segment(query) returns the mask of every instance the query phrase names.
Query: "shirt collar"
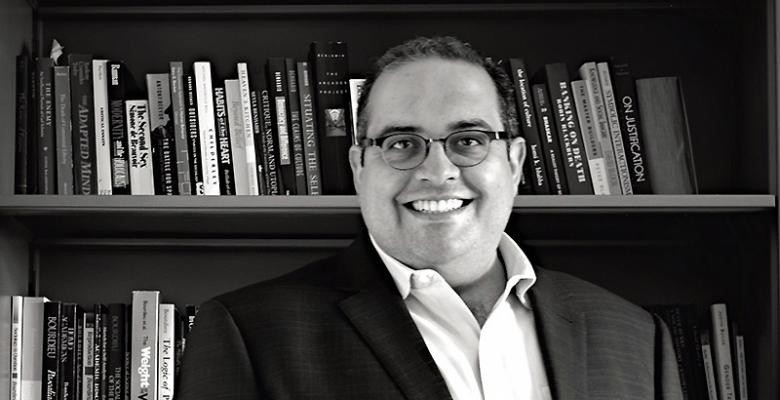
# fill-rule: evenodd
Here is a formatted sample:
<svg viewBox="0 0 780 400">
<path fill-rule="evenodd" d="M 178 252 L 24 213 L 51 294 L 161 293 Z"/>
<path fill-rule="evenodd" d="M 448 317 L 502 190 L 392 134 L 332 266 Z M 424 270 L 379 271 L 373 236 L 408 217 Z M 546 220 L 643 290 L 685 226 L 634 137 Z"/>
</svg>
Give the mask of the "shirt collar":
<svg viewBox="0 0 780 400">
<path fill-rule="evenodd" d="M 503 232 L 498 248 L 506 269 L 507 281 L 504 293 L 501 297 L 505 298 L 508 291 L 513 288 L 517 297 L 525 307 L 530 309 L 530 303 L 527 293 L 536 280 L 536 276 L 530 261 L 514 240 L 507 234 Z M 405 301 L 410 294 L 413 276 L 439 274 L 431 269 L 415 270 L 405 265 L 382 250 L 370 233 L 369 236 L 371 242 L 392 277 L 399 292 Z"/>
</svg>

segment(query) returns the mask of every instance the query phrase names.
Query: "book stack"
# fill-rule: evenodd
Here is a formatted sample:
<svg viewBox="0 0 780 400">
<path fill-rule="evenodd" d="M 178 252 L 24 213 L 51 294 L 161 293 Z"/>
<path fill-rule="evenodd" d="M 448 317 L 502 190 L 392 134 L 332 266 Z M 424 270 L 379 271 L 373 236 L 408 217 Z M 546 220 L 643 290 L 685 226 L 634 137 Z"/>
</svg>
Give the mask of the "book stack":
<svg viewBox="0 0 780 400">
<path fill-rule="evenodd" d="M 175 382 L 186 341 L 186 336 L 194 322 L 197 306 L 186 306 L 184 316 L 179 313 L 173 304 L 160 303 L 160 294 L 156 291 L 133 291 L 131 304 L 98 304 L 85 308 L 73 303 L 51 301 L 44 297 L 13 296 L 11 304 L 11 340 L 9 352 L 11 356 L 10 400 L 49 399 L 80 400 L 128 399 L 172 400 L 175 393 Z"/>
<path fill-rule="evenodd" d="M 676 354 L 683 394 L 686 400 L 748 400 L 746 356 L 743 335 L 734 319 L 729 319 L 726 303 L 714 303 L 700 319 L 697 307 L 693 305 L 669 305 L 648 307 L 649 310 L 664 320 L 670 330 Z"/>
</svg>

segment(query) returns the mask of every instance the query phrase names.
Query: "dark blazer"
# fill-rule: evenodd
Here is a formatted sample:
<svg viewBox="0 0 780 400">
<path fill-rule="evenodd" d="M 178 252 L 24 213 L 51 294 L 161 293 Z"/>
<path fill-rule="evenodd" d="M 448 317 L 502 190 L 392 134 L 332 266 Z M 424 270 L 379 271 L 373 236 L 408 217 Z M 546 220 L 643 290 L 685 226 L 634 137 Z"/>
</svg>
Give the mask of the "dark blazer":
<svg viewBox="0 0 780 400">
<path fill-rule="evenodd" d="M 333 257 L 318 261 L 281 278 L 256 284 L 212 299 L 201 306 L 193 330 L 187 340 L 177 400 L 214 399 L 449 399 L 448 389 L 389 274 L 367 238 L 363 236 L 345 250 Z M 660 320 L 638 307 L 601 288 L 565 274 L 537 268 L 537 281 L 530 291 L 539 336 L 553 398 L 560 400 L 682 399 L 677 367 L 669 333 Z"/>
</svg>

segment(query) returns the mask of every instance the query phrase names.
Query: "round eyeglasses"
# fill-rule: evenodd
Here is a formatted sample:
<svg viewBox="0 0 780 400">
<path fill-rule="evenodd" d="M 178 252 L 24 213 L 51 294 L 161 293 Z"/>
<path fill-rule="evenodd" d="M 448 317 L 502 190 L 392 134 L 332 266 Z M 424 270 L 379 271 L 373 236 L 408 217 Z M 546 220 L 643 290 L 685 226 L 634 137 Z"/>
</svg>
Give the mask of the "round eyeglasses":
<svg viewBox="0 0 780 400">
<path fill-rule="evenodd" d="M 412 133 L 399 133 L 377 138 L 365 138 L 360 141 L 361 147 L 376 146 L 380 147 L 382 157 L 389 166 L 398 170 L 411 170 L 422 164 L 427 157 L 432 143 L 437 142 L 442 142 L 445 153 L 450 161 L 458 167 L 469 167 L 477 165 L 483 161 L 488 155 L 490 142 L 494 140 L 509 139 L 509 133 L 502 131 L 468 130 L 452 132 L 444 138 L 434 139 L 428 138 Z"/>
</svg>

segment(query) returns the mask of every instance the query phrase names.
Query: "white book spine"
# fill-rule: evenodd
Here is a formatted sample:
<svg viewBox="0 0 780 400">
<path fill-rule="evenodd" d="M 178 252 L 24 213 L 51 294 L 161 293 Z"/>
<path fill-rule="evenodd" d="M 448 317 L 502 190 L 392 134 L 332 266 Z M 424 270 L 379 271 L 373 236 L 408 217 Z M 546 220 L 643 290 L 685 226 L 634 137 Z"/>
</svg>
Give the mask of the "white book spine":
<svg viewBox="0 0 780 400">
<path fill-rule="evenodd" d="M 130 167 L 131 194 L 136 195 L 154 195 L 154 174 L 153 170 L 148 102 L 145 100 L 127 100 L 125 103 L 129 151 Z"/>
<path fill-rule="evenodd" d="M 610 190 L 606 173 L 606 167 L 600 140 L 596 135 L 594 129 L 594 123 L 591 112 L 591 105 L 588 98 L 584 80 L 576 80 L 571 82 L 575 106 L 577 113 L 578 119 L 580 123 L 585 151 L 588 162 L 594 194 L 599 195 L 610 195 Z"/>
<path fill-rule="evenodd" d="M 23 296 L 12 296 L 11 324 L 11 355 L 10 376 L 11 380 L 10 385 L 10 400 L 21 400 L 21 380 L 22 362 L 23 340 L 22 326 L 23 316 L 23 307 L 24 301 Z"/>
<path fill-rule="evenodd" d="M 703 363 L 707 388 L 708 398 L 710 400 L 718 400 L 717 387 L 711 348 L 709 331 L 707 330 L 700 333 L 700 339 Z"/>
<path fill-rule="evenodd" d="M 23 314 L 21 331 L 22 335 L 21 384 L 21 400 L 41 400 L 42 374 L 44 306 L 45 298 L 39 297 L 24 297 L 22 309 Z"/>
<path fill-rule="evenodd" d="M 198 118 L 200 138 L 202 175 L 204 184 L 204 195 L 220 195 L 218 156 L 212 82 L 211 67 L 210 62 L 204 61 L 200 61 L 193 64 L 195 75 L 196 93 L 198 113 Z"/>
<path fill-rule="evenodd" d="M 247 63 L 238 63 L 237 65 L 240 90 L 240 98 L 242 107 L 243 127 L 245 150 L 245 161 L 249 195 L 259 195 L 259 183 L 257 173 L 256 145 L 255 145 L 250 92 L 250 86 L 248 68 Z"/>
<path fill-rule="evenodd" d="M 131 400 L 158 400 L 157 383 L 159 315 L 159 291 L 133 291 L 132 295 L 131 328 L 131 355 L 130 396 Z"/>
<path fill-rule="evenodd" d="M 175 304 L 160 304 L 159 313 L 159 334 L 158 349 L 159 353 L 158 384 L 158 392 L 160 400 L 173 400 L 174 396 L 174 366 L 175 362 L 174 358 L 175 346 Z"/>
<path fill-rule="evenodd" d="M 738 374 L 740 395 L 739 400 L 748 400 L 747 379 L 746 365 L 746 361 L 744 343 L 744 336 L 738 334 L 735 339 L 736 346 L 737 362 L 737 370 Z"/>
<path fill-rule="evenodd" d="M 718 387 L 721 400 L 735 400 L 733 364 L 731 358 L 731 350 L 729 334 L 727 310 L 725 303 L 717 303 L 710 306 L 712 322 L 712 328 L 713 350 Z"/>
<path fill-rule="evenodd" d="M 597 69 L 595 62 L 587 62 L 579 68 L 580 75 L 584 80 L 591 108 L 591 115 L 593 123 L 594 133 L 599 139 L 605 164 L 610 194 L 617 195 L 622 194 L 622 190 L 610 133 L 608 120 Z"/>
<path fill-rule="evenodd" d="M 109 114 L 107 87 L 107 66 L 108 60 L 100 60 L 96 59 L 92 61 L 94 114 L 95 134 L 95 157 L 97 177 L 97 187 L 99 195 L 112 195 L 111 154 L 110 150 L 111 142 L 109 126 Z"/>
<path fill-rule="evenodd" d="M 244 139 L 246 139 L 244 127 L 243 108 L 240 90 L 240 81 L 232 78 L 225 81 L 225 99 L 228 121 L 229 132 L 231 144 L 231 158 L 234 169 L 234 173 L 235 191 L 236 195 L 246 195 L 251 194 L 250 189 L 249 175 L 246 168 L 246 164 L 248 146 Z"/>
<path fill-rule="evenodd" d="M 360 96 L 361 96 L 366 79 L 360 79 L 357 78 L 353 79 L 349 79 L 349 83 L 351 110 L 351 117 L 354 135 L 352 136 L 353 145 L 358 145 L 357 140 L 358 133 L 357 129 L 358 115 L 358 107 Z"/>
<path fill-rule="evenodd" d="M 601 86 L 611 139 L 611 143 L 615 158 L 620 181 L 622 194 L 633 194 L 630 178 L 630 173 L 621 134 L 619 118 L 615 96 L 611 80 L 609 67 L 606 62 L 601 62 L 596 64 L 599 76 L 599 81 Z"/>
</svg>

